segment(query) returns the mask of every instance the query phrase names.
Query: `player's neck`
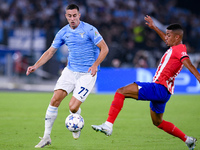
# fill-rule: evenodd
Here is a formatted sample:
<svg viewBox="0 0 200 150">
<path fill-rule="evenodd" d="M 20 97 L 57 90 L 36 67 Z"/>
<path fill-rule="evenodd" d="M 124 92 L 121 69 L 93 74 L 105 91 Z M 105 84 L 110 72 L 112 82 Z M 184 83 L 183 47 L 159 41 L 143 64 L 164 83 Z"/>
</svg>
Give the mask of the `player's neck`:
<svg viewBox="0 0 200 150">
<path fill-rule="evenodd" d="M 77 25 L 78 26 L 70 26 L 70 28 L 74 30 L 80 25 L 80 20 Z"/>
<path fill-rule="evenodd" d="M 181 42 L 183 41 L 176 41 L 178 42 L 174 42 L 171 46 L 172 48 L 172 46 L 176 46 L 183 43 Z"/>
</svg>

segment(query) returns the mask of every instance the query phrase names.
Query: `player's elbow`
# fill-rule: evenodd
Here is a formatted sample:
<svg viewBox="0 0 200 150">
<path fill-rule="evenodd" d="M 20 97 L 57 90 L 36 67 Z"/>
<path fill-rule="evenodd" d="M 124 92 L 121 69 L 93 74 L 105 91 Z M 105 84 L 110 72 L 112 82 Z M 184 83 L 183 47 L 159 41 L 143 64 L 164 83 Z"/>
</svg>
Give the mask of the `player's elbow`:
<svg viewBox="0 0 200 150">
<path fill-rule="evenodd" d="M 104 54 L 106 57 L 109 51 L 109 48 L 106 46 L 102 49 Z"/>
<path fill-rule="evenodd" d="M 106 48 L 106 56 L 108 54 L 109 50 L 108 45 Z"/>
<path fill-rule="evenodd" d="M 106 46 L 106 52 L 108 55 L 109 50 L 108 46 L 107 48 Z"/>
</svg>

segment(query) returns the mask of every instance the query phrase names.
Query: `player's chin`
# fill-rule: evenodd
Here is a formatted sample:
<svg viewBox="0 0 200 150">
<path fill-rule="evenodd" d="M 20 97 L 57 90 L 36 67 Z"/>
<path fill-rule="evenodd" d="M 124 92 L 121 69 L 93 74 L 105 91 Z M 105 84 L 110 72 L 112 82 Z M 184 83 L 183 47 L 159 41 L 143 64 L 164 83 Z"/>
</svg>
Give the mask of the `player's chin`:
<svg viewBox="0 0 200 150">
<path fill-rule="evenodd" d="M 75 23 L 73 22 L 71 22 L 71 26 L 75 26 Z"/>
</svg>

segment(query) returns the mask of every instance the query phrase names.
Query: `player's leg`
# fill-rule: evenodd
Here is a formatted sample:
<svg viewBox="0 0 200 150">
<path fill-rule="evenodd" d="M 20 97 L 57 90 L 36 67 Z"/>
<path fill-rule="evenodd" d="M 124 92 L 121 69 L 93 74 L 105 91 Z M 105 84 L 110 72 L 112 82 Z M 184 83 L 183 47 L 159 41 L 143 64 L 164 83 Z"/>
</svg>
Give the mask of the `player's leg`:
<svg viewBox="0 0 200 150">
<path fill-rule="evenodd" d="M 66 67 L 62 72 L 62 73 L 57 82 L 54 89 L 54 93 L 50 103 L 47 109 L 45 119 L 45 128 L 44 135 L 39 144 L 34 147 L 44 147 L 45 145 L 49 145 L 51 142 L 50 136 L 53 124 L 57 116 L 58 111 L 58 107 L 63 99 L 74 89 L 74 86 L 75 80 L 73 72 L 71 71 Z"/>
<path fill-rule="evenodd" d="M 112 131 L 112 127 L 114 122 L 117 117 L 123 106 L 124 100 L 126 98 L 131 98 L 144 101 L 157 99 L 160 100 L 160 97 L 165 97 L 166 101 L 167 101 L 170 96 L 170 95 L 167 90 L 164 86 L 153 83 L 139 82 L 135 82 L 119 89 L 117 91 L 112 102 L 111 107 L 110 105 L 109 115 L 106 122 L 101 125 L 92 125 L 92 128 L 97 131 L 100 131 L 106 134 L 107 135 L 111 135 Z M 165 91 L 166 89 L 166 93 L 162 91 L 162 87 Z M 162 94 L 157 94 L 160 92 Z M 158 89 L 160 90 L 157 90 Z"/>
<path fill-rule="evenodd" d="M 176 137 L 178 137 L 185 142 L 187 138 L 187 136 L 179 129 L 172 123 L 164 120 L 162 119 L 163 115 L 163 112 L 162 114 L 158 114 L 155 112 L 151 110 L 150 109 L 151 115 L 151 117 L 154 125 L 168 133 Z"/>
<path fill-rule="evenodd" d="M 70 113 L 74 113 L 81 114 L 81 110 L 80 106 L 82 103 L 82 102 L 73 96 L 72 97 L 69 103 L 69 107 Z"/>
<path fill-rule="evenodd" d="M 41 141 L 34 147 L 39 148 L 40 148 L 45 146 L 51 144 L 51 140 L 50 136 L 53 125 L 53 124 L 55 121 L 57 117 L 58 111 L 58 107 L 63 99 L 67 96 L 67 92 L 63 90 L 55 90 L 53 96 L 49 105 L 46 112 L 45 119 L 45 129 L 43 138 L 41 138 Z"/>
<path fill-rule="evenodd" d="M 171 96 L 171 95 L 165 87 L 161 85 L 157 84 L 155 84 L 154 87 L 155 91 L 154 89 L 152 92 L 153 97 L 150 100 L 150 112 L 153 124 L 159 128 L 170 134 L 175 136 L 178 137 L 184 141 L 187 139 L 186 135 L 173 124 L 170 122 L 166 122 L 168 121 L 163 120 L 163 115 L 165 110 L 166 104 L 170 98 Z"/>
<path fill-rule="evenodd" d="M 163 113 L 157 113 L 151 110 L 151 107 L 150 109 L 150 113 L 152 121 L 155 126 L 159 126 L 162 122 L 163 120 Z"/>
<path fill-rule="evenodd" d="M 137 84 L 135 82 L 124 87 L 118 89 L 115 94 L 109 110 L 108 117 L 106 121 L 106 122 L 101 125 L 92 125 L 92 128 L 97 131 L 100 131 L 108 136 L 109 136 L 113 133 L 112 132 L 113 125 L 117 117 L 123 106 L 125 98 L 131 98 L 138 99 L 138 89 L 139 89 Z"/>
<path fill-rule="evenodd" d="M 111 104 L 108 115 L 109 115 L 107 119 L 107 122 L 109 122 L 113 124 L 114 124 L 114 122 L 122 108 L 124 103 L 125 98 L 131 98 L 138 99 L 138 85 L 135 83 L 131 83 L 133 84 L 130 84 L 124 87 L 118 89 L 115 94 L 114 97 L 114 98 Z"/>
<path fill-rule="evenodd" d="M 75 113 L 80 115 L 81 114 L 81 110 L 80 105 L 83 103 L 81 101 L 77 99 L 73 96 L 72 97 L 69 103 L 69 107 L 70 113 Z M 72 135 L 75 140 L 77 140 L 80 136 L 81 131 L 77 131 L 79 132 L 72 132 Z"/>
<path fill-rule="evenodd" d="M 49 105 L 46 112 L 45 121 L 45 128 L 44 137 L 49 136 L 50 136 L 53 124 L 57 117 L 58 112 L 58 108 L 62 100 L 67 96 L 67 92 L 63 90 L 55 90 L 53 96 Z"/>
<path fill-rule="evenodd" d="M 91 92 L 95 84 L 97 76 L 97 73 L 94 77 L 89 73 L 77 73 L 76 75 L 77 79 L 74 91 L 73 90 L 73 95 L 69 103 L 69 105 L 70 113 L 74 113 L 81 114 L 81 109 L 80 107 L 81 105 L 86 99 Z M 80 136 L 81 131 L 77 131 L 79 132 L 72 132 L 73 137 L 74 139 L 78 139 Z"/>
<path fill-rule="evenodd" d="M 182 141 L 186 143 L 186 144 L 189 148 L 189 149 L 193 150 L 193 149 L 195 146 L 196 139 L 192 137 L 189 137 L 173 124 L 173 123 L 163 120 L 163 113 L 157 113 L 151 109 L 150 108 L 150 112 L 153 124 L 159 128 L 163 130 L 169 134 L 170 134 L 181 139 Z M 157 106 L 158 108 L 158 105 Z"/>
</svg>

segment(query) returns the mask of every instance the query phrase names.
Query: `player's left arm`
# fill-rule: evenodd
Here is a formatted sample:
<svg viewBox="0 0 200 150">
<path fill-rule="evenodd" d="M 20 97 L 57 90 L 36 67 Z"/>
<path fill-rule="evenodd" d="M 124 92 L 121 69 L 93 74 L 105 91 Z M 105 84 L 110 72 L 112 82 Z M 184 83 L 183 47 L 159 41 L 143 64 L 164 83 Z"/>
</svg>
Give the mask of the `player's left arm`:
<svg viewBox="0 0 200 150">
<path fill-rule="evenodd" d="M 96 45 L 100 48 L 100 52 L 99 55 L 97 59 L 94 63 L 88 70 L 89 73 L 91 70 L 91 75 L 94 76 L 95 76 L 95 75 L 98 70 L 99 69 L 97 69 L 100 64 L 105 58 L 107 55 L 109 51 L 109 49 L 105 41 L 103 39 Z"/>
<path fill-rule="evenodd" d="M 144 18 L 145 22 L 146 20 L 145 24 L 149 26 L 148 27 L 154 30 L 155 32 L 156 30 L 156 32 L 164 42 L 166 41 L 165 38 L 166 34 L 159 29 L 154 23 L 153 19 L 148 15 L 147 14 Z"/>
<path fill-rule="evenodd" d="M 198 71 L 191 62 L 190 59 L 184 59 L 186 60 L 182 60 L 184 61 L 182 62 L 187 69 L 188 67 L 188 69 L 196 78 L 199 82 L 200 84 L 200 73 Z"/>
</svg>

